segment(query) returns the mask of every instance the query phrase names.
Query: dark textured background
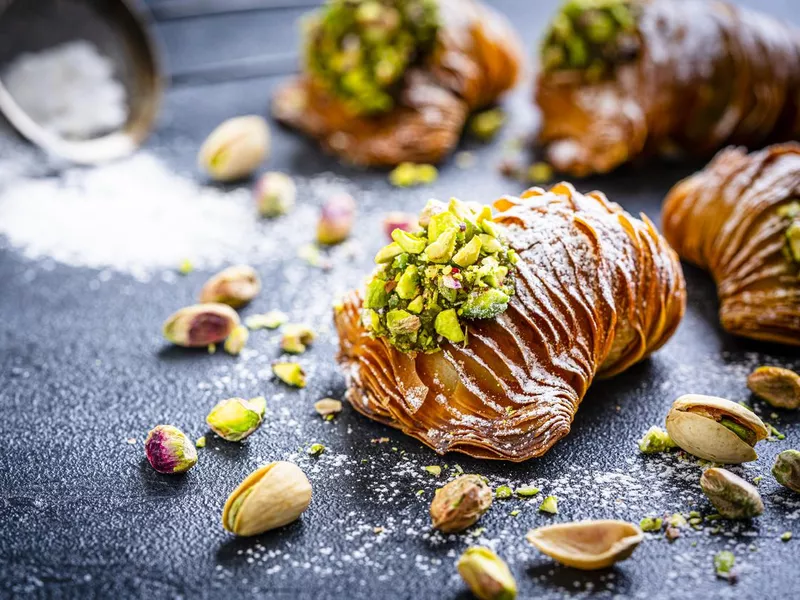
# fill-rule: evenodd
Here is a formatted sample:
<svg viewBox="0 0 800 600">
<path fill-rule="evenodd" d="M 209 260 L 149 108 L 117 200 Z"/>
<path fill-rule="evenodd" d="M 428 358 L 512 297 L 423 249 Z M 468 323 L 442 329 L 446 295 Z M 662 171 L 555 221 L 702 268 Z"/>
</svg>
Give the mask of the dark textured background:
<svg viewBox="0 0 800 600">
<path fill-rule="evenodd" d="M 690 306 L 679 332 L 659 354 L 616 379 L 593 385 L 575 420 L 572 433 L 543 458 L 519 465 L 477 461 L 458 454 L 441 458 L 414 441 L 346 410 L 332 423 L 321 423 L 310 406 L 323 395 L 343 396 L 343 381 L 333 361 L 335 340 L 326 334 L 302 360 L 312 374 L 309 388 L 291 393 L 267 378 L 238 378 L 235 358 L 167 348 L 159 336 L 160 323 L 175 307 L 189 303 L 208 273 L 194 273 L 176 283 L 140 283 L 121 273 L 94 287 L 98 272 L 30 261 L 0 243 L 0 596 L 78 597 L 451 598 L 468 596 L 453 567 L 454 558 L 475 538 L 429 534 L 426 510 L 438 481 L 420 470 L 424 464 L 454 465 L 489 476 L 493 484 L 534 482 L 560 498 L 560 514 L 547 518 L 536 511 L 536 501 L 502 500 L 480 522 L 486 529 L 479 542 L 493 544 L 510 563 L 523 597 L 792 598 L 800 596 L 798 560 L 800 499 L 777 485 L 768 474 L 775 453 L 798 444 L 798 414 L 781 411 L 776 421 L 760 402 L 755 407 L 787 434 L 787 440 L 759 445 L 760 461 L 737 471 L 751 478 L 761 474 L 766 513 L 756 521 L 686 532 L 673 544 L 651 535 L 630 560 L 606 572 L 583 573 L 555 566 L 522 540 L 528 528 L 549 522 L 608 516 L 636 521 L 649 514 L 694 510 L 714 512 L 696 489 L 701 467 L 673 456 L 643 457 L 633 442 L 652 424 L 661 424 L 671 402 L 681 393 L 700 392 L 749 401 L 744 379 L 752 367 L 764 363 L 800 368 L 796 351 L 732 338 L 719 330 L 713 285 L 701 271 L 686 267 Z M 296 62 L 296 20 L 304 10 L 286 2 L 150 0 L 175 86 L 167 93 L 159 127 L 148 145 L 179 169 L 192 169 L 197 146 L 212 127 L 233 114 L 266 113 L 267 97 Z M 386 184 L 385 174 L 344 168 L 292 133 L 274 127 L 274 153 L 268 167 L 304 176 L 327 170 L 352 179 L 363 195 L 357 236 L 366 248 L 365 254 L 324 274 L 299 262 L 256 264 L 269 286 L 246 313 L 281 307 L 299 318 L 308 299 L 359 279 L 369 268 L 369 256 L 383 242 L 369 230 L 389 208 L 417 210 L 430 195 L 486 201 L 521 188 L 495 173 L 501 142 L 484 147 L 463 143 L 480 157 L 478 167 L 462 171 L 449 161 L 433 189 L 398 191 Z M 299 462 L 315 485 L 312 506 L 298 523 L 254 539 L 234 539 L 219 526 L 220 510 L 228 494 L 246 474 L 263 462 L 288 457 Z M 267 425 L 241 445 L 229 444 L 210 436 L 197 467 L 183 477 L 157 475 L 143 459 L 142 442 L 148 429 L 161 422 L 177 424 L 194 438 L 204 432 L 203 420 L 211 404 L 224 396 L 262 394 L 269 398 Z M 673 183 L 700 165 L 661 165 L 577 183 L 580 190 L 601 189 L 632 212 L 644 211 L 657 221 L 660 201 Z M 513 19 L 531 49 L 556 1 L 498 0 L 496 5 Z M 506 104 L 513 115 L 504 137 L 531 130 L 536 122 L 527 81 Z M 741 574 L 736 586 L 715 578 L 711 559 L 722 548 L 735 550 Z M 746 3 L 791 20 L 800 20 L 800 10 L 793 0 L 750 0 Z M 250 343 L 267 364 L 276 355 L 276 333 L 256 332 Z M 329 451 L 316 461 L 297 452 L 314 440 L 325 443 Z M 781 532 L 794 529 L 794 541 L 779 542 Z M 199 383 L 217 381 L 217 389 L 199 391 Z M 310 232 L 298 232 L 298 246 L 310 239 Z M 369 443 L 382 435 L 392 439 L 388 444 Z M 234 11 L 258 4 L 272 9 Z"/>
</svg>

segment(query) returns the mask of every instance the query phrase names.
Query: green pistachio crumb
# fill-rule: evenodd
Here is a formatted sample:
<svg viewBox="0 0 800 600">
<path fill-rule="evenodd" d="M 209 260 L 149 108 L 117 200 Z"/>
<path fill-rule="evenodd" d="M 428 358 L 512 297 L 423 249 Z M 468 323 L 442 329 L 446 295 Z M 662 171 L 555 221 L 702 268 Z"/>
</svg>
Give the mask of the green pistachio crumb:
<svg viewBox="0 0 800 600">
<path fill-rule="evenodd" d="M 515 517 L 519 515 L 520 513 L 520 511 L 518 510 L 514 510 L 509 513 L 509 514 L 511 517 Z"/>
<path fill-rule="evenodd" d="M 640 520 L 639 526 L 642 531 L 647 532 L 653 532 L 662 530 L 663 520 L 660 518 L 646 517 Z"/>
<path fill-rule="evenodd" d="M 438 179 L 438 170 L 435 166 L 428 164 L 417 164 L 408 162 L 404 162 L 397 166 L 389 175 L 389 180 L 392 185 L 396 187 L 409 187 L 423 185 L 428 185 L 434 182 Z"/>
<path fill-rule="evenodd" d="M 557 507 L 558 499 L 556 496 L 552 495 L 545 498 L 542 502 L 539 507 L 539 511 L 554 514 L 558 514 L 558 505 Z"/>
<path fill-rule="evenodd" d="M 469 125 L 469 129 L 472 134 L 483 141 L 488 141 L 494 138 L 506 121 L 505 113 L 499 108 L 494 108 L 475 114 L 472 118 Z"/>
<path fill-rule="evenodd" d="M 295 387 L 302 388 L 306 387 L 306 376 L 304 371 L 299 364 L 291 362 L 279 362 L 272 365 L 273 373 L 282 381 L 288 385 Z"/>
<path fill-rule="evenodd" d="M 424 494 L 424 490 L 418 490 L 416 493 L 417 496 L 420 496 Z"/>
<path fill-rule="evenodd" d="M 729 579 L 735 562 L 735 557 L 733 553 L 729 551 L 720 551 L 715 556 L 713 561 L 717 576 L 721 578 Z"/>
<path fill-rule="evenodd" d="M 506 485 L 502 485 L 497 487 L 495 491 L 495 497 L 498 499 L 503 499 L 510 498 L 513 494 L 512 488 Z"/>
<path fill-rule="evenodd" d="M 677 447 L 666 431 L 657 426 L 652 426 L 643 436 L 638 442 L 639 449 L 642 453 L 647 454 L 659 453 L 668 451 Z"/>
<path fill-rule="evenodd" d="M 212 343 L 208 345 L 207 350 L 208 354 L 212 355 L 216 353 L 217 347 L 216 343 Z"/>
<path fill-rule="evenodd" d="M 528 170 L 528 179 L 533 183 L 545 183 L 551 181 L 554 176 L 553 168 L 547 162 L 538 162 L 531 165 Z"/>
<path fill-rule="evenodd" d="M 319 443 L 314 443 L 308 448 L 307 453 L 311 456 L 317 456 L 321 454 L 325 451 L 325 446 Z"/>
<path fill-rule="evenodd" d="M 179 265 L 178 270 L 181 275 L 187 275 L 194 271 L 194 267 L 191 261 L 185 258 Z"/>
<path fill-rule="evenodd" d="M 206 445 L 206 437 L 204 436 L 200 436 L 195 442 L 195 446 L 198 448 L 204 448 Z"/>
<path fill-rule="evenodd" d="M 759 485 L 762 480 L 763 480 L 764 476 L 758 476 L 753 479 L 753 483 L 756 485 Z"/>
<path fill-rule="evenodd" d="M 274 310 L 263 314 L 255 314 L 250 316 L 245 319 L 245 324 L 249 330 L 268 329 L 276 329 L 288 321 L 288 315 L 280 311 Z"/>
<path fill-rule="evenodd" d="M 422 468 L 430 474 L 437 477 L 441 474 L 442 468 L 439 466 L 434 465 L 430 466 L 426 466 Z"/>
<path fill-rule="evenodd" d="M 532 497 L 540 493 L 540 488 L 533 486 L 521 486 L 516 489 L 516 494 L 522 497 Z"/>
<path fill-rule="evenodd" d="M 792 535 L 793 535 L 791 531 L 785 531 L 780 537 L 781 541 L 786 542 L 790 541 L 792 539 Z"/>
</svg>

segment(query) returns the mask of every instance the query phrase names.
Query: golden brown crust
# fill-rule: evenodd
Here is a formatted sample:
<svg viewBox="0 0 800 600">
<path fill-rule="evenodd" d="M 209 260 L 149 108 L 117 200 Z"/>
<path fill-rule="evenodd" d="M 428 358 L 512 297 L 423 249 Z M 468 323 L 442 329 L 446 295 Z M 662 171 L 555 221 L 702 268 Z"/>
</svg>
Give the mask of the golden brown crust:
<svg viewBox="0 0 800 600">
<path fill-rule="evenodd" d="M 713 0 L 655 0 L 640 3 L 639 30 L 643 51 L 638 61 L 617 67 L 612 80 L 592 85 L 573 72 L 540 73 L 535 98 L 544 116 L 539 140 L 547 147 L 548 159 L 560 170 L 579 176 L 607 172 L 642 155 L 685 153 L 705 156 L 730 143 L 757 147 L 766 143 L 800 138 L 800 33 L 789 26 L 761 14 Z"/>
<path fill-rule="evenodd" d="M 350 385 L 348 399 L 360 413 L 404 431 L 442 453 L 453 450 L 484 458 L 521 461 L 541 455 L 568 433 L 575 413 L 595 375 L 605 377 L 621 372 L 660 347 L 671 336 L 681 319 L 685 304 L 684 282 L 678 258 L 648 220 L 636 220 L 598 192 L 580 195 L 569 184 L 560 184 L 548 192 L 534 187 L 519 198 L 503 197 L 495 205 L 500 212 L 496 220 L 521 259 L 516 280 L 516 292 L 507 311 L 495 319 L 470 322 L 467 346 L 445 344 L 442 351 L 432 354 L 403 354 L 381 338 L 371 338 L 360 323 L 361 294 L 352 292 L 334 317 L 340 340 L 340 359 Z"/>
<path fill-rule="evenodd" d="M 434 163 L 441 161 L 456 145 L 469 113 L 494 102 L 517 82 L 522 60 L 521 47 L 513 30 L 506 20 L 492 9 L 472 0 L 440 0 L 440 17 L 442 21 L 435 50 L 423 66 L 409 69 L 395 109 L 383 116 L 355 116 L 337 99 L 316 86 L 303 74 L 280 87 L 273 100 L 272 111 L 277 120 L 318 140 L 325 149 L 353 163 L 369 166 L 393 166 L 403 162 Z"/>
<path fill-rule="evenodd" d="M 778 215 L 778 207 L 800 197 L 800 143 L 773 146 L 749 155 L 742 149 L 728 149 L 721 152 L 707 168 L 676 185 L 668 196 L 663 209 L 664 235 L 682 257 L 709 271 L 717 283 L 720 302 L 720 320 L 725 329 L 736 335 L 800 346 L 800 270 L 784 253 L 787 220 Z"/>
</svg>

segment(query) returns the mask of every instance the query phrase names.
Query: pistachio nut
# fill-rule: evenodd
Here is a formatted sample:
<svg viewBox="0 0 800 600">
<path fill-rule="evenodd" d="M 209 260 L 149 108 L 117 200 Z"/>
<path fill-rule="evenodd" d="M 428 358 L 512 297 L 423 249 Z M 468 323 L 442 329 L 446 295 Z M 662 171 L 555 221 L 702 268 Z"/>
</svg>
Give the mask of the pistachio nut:
<svg viewBox="0 0 800 600">
<path fill-rule="evenodd" d="M 490 507 L 492 503 L 492 491 L 483 478 L 477 475 L 467 474 L 454 479 L 441 488 L 437 489 L 430 507 L 430 514 L 433 527 L 446 533 L 459 532 L 473 525 Z"/>
<path fill-rule="evenodd" d="M 203 303 L 182 308 L 171 315 L 165 322 L 162 329 L 165 339 L 174 344 L 185 347 L 205 347 L 224 341 L 240 323 L 238 314 L 228 305 L 219 303 Z"/>
<path fill-rule="evenodd" d="M 475 596 L 481 600 L 512 600 L 516 597 L 517 591 L 516 582 L 506 563 L 489 548 L 478 546 L 467 548 L 457 562 L 457 568 L 462 578 Z"/>
<path fill-rule="evenodd" d="M 750 410 L 732 401 L 716 397 L 690 394 L 677 398 L 668 414 L 666 421 L 666 427 L 670 437 L 680 448 L 702 459 L 725 464 L 735 464 L 756 460 L 755 443 L 768 437 L 768 430 L 762 421 Z"/>
<path fill-rule="evenodd" d="M 288 213 L 295 206 L 297 192 L 295 183 L 291 177 L 281 172 L 265 172 L 258 180 L 254 188 L 253 193 L 259 214 L 264 217 L 269 218 L 281 216 Z"/>
<path fill-rule="evenodd" d="M 221 518 L 225 529 L 239 536 L 252 536 L 281 527 L 296 520 L 308 508 L 312 494 L 312 487 L 303 471 L 293 463 L 278 461 L 263 466 L 248 476 L 233 492 L 226 501 Z"/>
<path fill-rule="evenodd" d="M 775 464 L 772 469 L 772 473 L 776 480 L 782 485 L 795 492 L 800 493 L 800 451 L 792 449 L 781 452 L 776 458 Z"/>
<path fill-rule="evenodd" d="M 675 443 L 669 436 L 667 432 L 657 426 L 652 426 L 643 436 L 638 442 L 639 450 L 643 453 L 648 454 L 664 452 L 677 447 Z"/>
<path fill-rule="evenodd" d="M 703 491 L 720 514 L 724 517 L 730 519 L 742 519 L 755 517 L 763 513 L 764 506 L 758 490 L 752 485 L 743 479 L 727 470 L 719 468 L 709 468 L 704 471 L 700 479 L 700 485 Z"/>
<path fill-rule="evenodd" d="M 272 365 L 273 373 L 282 381 L 288 385 L 295 387 L 302 388 L 306 387 L 306 376 L 304 370 L 299 364 L 292 362 L 279 362 Z"/>
<path fill-rule="evenodd" d="M 210 428 L 220 437 L 228 441 L 235 442 L 240 441 L 249 436 L 261 425 L 266 407 L 266 401 L 264 397 L 257 397 L 250 400 L 239 398 L 231 398 L 223 400 L 216 404 L 207 416 L 206 421 Z"/>
<path fill-rule="evenodd" d="M 285 352 L 295 354 L 300 354 L 306 351 L 308 345 L 312 343 L 316 337 L 315 332 L 309 326 L 302 324 L 288 324 L 284 327 L 281 342 L 281 349 Z"/>
<path fill-rule="evenodd" d="M 288 315 L 280 311 L 274 310 L 261 314 L 256 314 L 249 316 L 245 319 L 245 324 L 250 330 L 265 329 L 276 329 L 288 321 Z"/>
<path fill-rule="evenodd" d="M 356 211 L 356 203 L 349 194 L 340 193 L 331 197 L 322 206 L 317 227 L 317 240 L 320 244 L 331 245 L 340 243 L 349 237 L 354 223 Z"/>
<path fill-rule="evenodd" d="M 218 181 L 230 181 L 250 176 L 268 156 L 270 149 L 270 136 L 267 123 L 262 117 L 254 115 L 231 118 L 223 122 L 210 134 L 203 144 L 198 155 L 198 165 L 214 179 Z"/>
<path fill-rule="evenodd" d="M 226 268 L 209 279 L 202 288 L 199 299 L 201 303 L 223 303 L 235 308 L 240 307 L 248 303 L 258 295 L 261 289 L 261 284 L 258 274 L 252 267 L 245 265 L 238 265 Z"/>
<path fill-rule="evenodd" d="M 762 366 L 749 375 L 747 382 L 748 387 L 755 395 L 764 400 L 774 407 L 788 409 L 797 409 L 800 405 L 800 374 L 788 369 L 769 366 Z"/>
<path fill-rule="evenodd" d="M 411 233 L 419 229 L 418 216 L 412 213 L 398 212 L 390 212 L 383 218 L 383 229 L 387 238 L 392 238 L 392 232 L 396 229 Z"/>
<path fill-rule="evenodd" d="M 588 520 L 586 521 L 563 523 L 542 527 L 532 530 L 527 534 L 526 539 L 539 550 L 564 565 L 584 570 L 593 570 L 606 568 L 629 557 L 643 539 L 643 533 L 637 526 L 624 521 L 612 520 Z"/>
<path fill-rule="evenodd" d="M 224 343 L 224 350 L 229 354 L 236 356 L 238 356 L 244 348 L 249 338 L 249 332 L 248 328 L 240 324 L 239 326 L 235 327 Z"/>
<path fill-rule="evenodd" d="M 147 459 L 152 467 L 161 474 L 176 474 L 186 472 L 197 463 L 197 454 L 195 446 L 181 430 L 171 425 L 159 425 L 149 431 L 144 445 Z"/>
</svg>

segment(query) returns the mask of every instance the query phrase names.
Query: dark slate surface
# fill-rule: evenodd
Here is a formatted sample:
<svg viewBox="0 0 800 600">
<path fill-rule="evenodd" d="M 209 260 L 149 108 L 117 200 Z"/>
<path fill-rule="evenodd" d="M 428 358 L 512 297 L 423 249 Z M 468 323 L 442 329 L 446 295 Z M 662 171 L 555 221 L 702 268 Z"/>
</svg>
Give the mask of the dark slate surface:
<svg viewBox="0 0 800 600">
<path fill-rule="evenodd" d="M 541 459 L 518 465 L 478 461 L 459 455 L 439 457 L 416 442 L 346 410 L 333 423 L 321 423 L 310 406 L 323 395 L 343 396 L 344 385 L 333 360 L 336 341 L 326 334 L 303 360 L 312 376 L 305 391 L 290 392 L 264 377 L 241 381 L 234 358 L 167 348 L 159 337 L 159 324 L 175 307 L 190 302 L 208 273 L 195 273 L 177 283 L 140 283 L 120 273 L 93 289 L 98 272 L 27 260 L 16 250 L 0 243 L 0 558 L 0 597 L 73 597 L 468 598 L 453 566 L 454 557 L 473 541 L 493 544 L 512 566 L 522 597 L 787 598 L 800 596 L 800 574 L 797 569 L 800 499 L 778 486 L 768 474 L 774 455 L 799 443 L 798 414 L 781 411 L 776 421 L 758 401 L 754 406 L 787 435 L 786 441 L 760 444 L 760 461 L 737 471 L 751 479 L 759 474 L 767 512 L 756 521 L 686 532 L 673 544 L 651 535 L 630 560 L 606 572 L 584 573 L 556 566 L 522 540 L 528 528 L 555 521 L 607 517 L 630 519 L 678 511 L 714 512 L 696 488 L 701 467 L 675 457 L 642 457 L 633 443 L 651 425 L 661 423 L 674 397 L 690 391 L 750 401 L 743 379 L 753 366 L 764 363 L 800 368 L 796 351 L 732 338 L 719 330 L 713 284 L 701 271 L 686 267 L 690 306 L 679 332 L 658 355 L 611 381 L 594 384 L 575 420 L 572 433 Z M 359 280 L 381 240 L 369 231 L 387 209 L 417 209 L 430 195 L 486 201 L 521 188 L 495 174 L 501 143 L 475 148 L 480 165 L 464 172 L 449 161 L 434 188 L 402 192 L 389 187 L 383 174 L 341 167 L 289 132 L 275 128 L 275 151 L 269 166 L 303 176 L 330 170 L 351 179 L 364 192 L 357 234 L 367 253 L 325 275 L 300 263 L 255 265 L 270 284 L 249 312 L 281 307 L 300 317 L 310 296 L 327 296 L 332 288 Z M 166 20 L 159 26 L 173 73 L 192 72 L 206 63 L 293 52 L 295 9 Z M 230 115 L 263 111 L 279 75 L 205 85 L 186 83 L 169 91 L 159 127 L 150 144 L 178 168 L 192 168 L 196 147 L 215 124 Z M 288 457 L 298 461 L 314 484 L 314 502 L 299 523 L 253 539 L 233 540 L 218 523 L 225 498 L 244 476 L 263 462 Z M 487 529 L 480 537 L 429 535 L 426 510 L 438 482 L 420 466 L 456 464 L 489 477 L 493 484 L 534 482 L 560 498 L 560 514 L 547 518 L 536 511 L 537 501 L 500 500 L 480 523 Z M 204 416 L 215 400 L 238 393 L 269 397 L 267 425 L 242 445 L 227 444 L 211 436 L 196 468 L 183 477 L 156 474 L 143 459 L 142 441 L 148 429 L 160 422 L 175 423 L 194 437 L 204 432 Z M 632 212 L 644 211 L 657 221 L 660 202 L 670 185 L 699 165 L 625 170 L 605 178 L 579 182 L 579 190 L 599 188 Z M 554 3 L 506 0 L 496 3 L 512 17 L 531 47 Z M 532 129 L 535 120 L 526 83 L 508 104 L 513 116 L 505 137 Z M 741 567 L 736 586 L 714 577 L 711 559 L 719 549 L 734 549 Z M 754 0 L 748 3 L 790 19 L 800 13 L 790 0 Z M 267 362 L 276 355 L 276 335 L 259 331 L 249 344 Z M 297 451 L 317 440 L 329 450 L 316 462 Z M 188 2 L 152 0 L 165 19 Z M 782 532 L 794 529 L 795 541 L 779 542 Z M 218 381 L 219 389 L 201 390 L 199 384 Z M 372 444 L 370 439 L 387 436 L 390 443 Z"/>
</svg>

